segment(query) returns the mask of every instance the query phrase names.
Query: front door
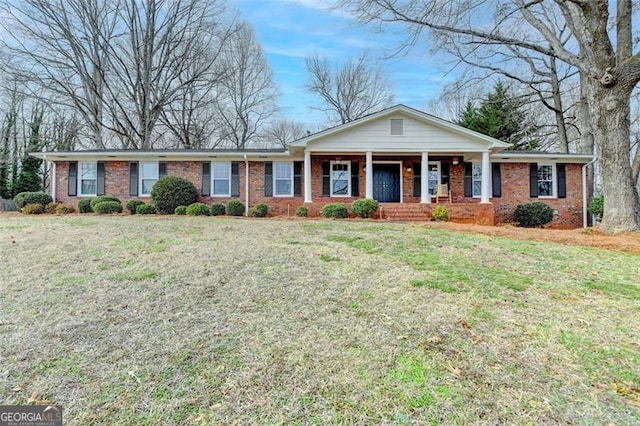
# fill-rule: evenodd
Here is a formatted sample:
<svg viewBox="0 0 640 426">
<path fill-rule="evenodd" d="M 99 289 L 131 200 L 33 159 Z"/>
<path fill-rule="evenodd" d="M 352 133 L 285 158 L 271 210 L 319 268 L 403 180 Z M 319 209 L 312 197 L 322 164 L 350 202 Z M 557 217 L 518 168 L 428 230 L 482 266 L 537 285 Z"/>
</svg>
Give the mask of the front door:
<svg viewBox="0 0 640 426">
<path fill-rule="evenodd" d="M 400 164 L 373 164 L 373 198 L 380 202 L 400 202 Z"/>
</svg>

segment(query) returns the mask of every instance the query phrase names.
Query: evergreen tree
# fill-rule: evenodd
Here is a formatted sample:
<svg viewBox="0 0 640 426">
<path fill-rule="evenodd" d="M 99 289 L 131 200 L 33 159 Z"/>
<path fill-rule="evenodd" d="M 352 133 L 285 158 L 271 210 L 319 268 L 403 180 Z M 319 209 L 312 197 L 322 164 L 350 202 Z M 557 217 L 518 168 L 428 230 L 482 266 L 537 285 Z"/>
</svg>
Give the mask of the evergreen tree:
<svg viewBox="0 0 640 426">
<path fill-rule="evenodd" d="M 539 147 L 538 141 L 531 137 L 531 133 L 535 130 L 535 126 L 530 122 L 524 109 L 524 102 L 510 94 L 502 82 L 498 82 L 490 93 L 481 101 L 479 106 L 475 106 L 470 101 L 460 113 L 458 122 L 461 126 L 512 144 L 512 149 L 521 150 L 533 150 Z"/>
<path fill-rule="evenodd" d="M 10 147 L 12 130 L 16 123 L 16 116 L 15 111 L 11 109 L 7 112 L 0 136 L 1 135 L 0 145 L 1 143 L 0 152 L 0 198 L 4 198 L 6 199 L 11 198 L 11 182 L 10 178 L 11 166 L 11 160 L 10 156 L 11 152 L 11 145 Z"/>
<path fill-rule="evenodd" d="M 40 135 L 40 130 L 43 119 L 44 109 L 36 107 L 31 121 L 29 141 L 23 154 L 20 171 L 12 186 L 12 195 L 14 196 L 21 192 L 35 192 L 43 190 L 41 171 L 42 160 L 30 156 L 29 153 L 40 151 L 42 146 Z"/>
</svg>

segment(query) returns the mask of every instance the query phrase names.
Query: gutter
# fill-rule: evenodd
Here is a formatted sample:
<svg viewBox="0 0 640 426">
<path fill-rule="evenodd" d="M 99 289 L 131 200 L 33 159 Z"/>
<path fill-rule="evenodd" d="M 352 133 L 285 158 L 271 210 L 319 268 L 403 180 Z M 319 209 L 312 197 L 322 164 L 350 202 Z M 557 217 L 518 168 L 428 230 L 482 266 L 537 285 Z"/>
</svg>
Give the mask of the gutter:
<svg viewBox="0 0 640 426">
<path fill-rule="evenodd" d="M 583 206 L 583 228 L 587 228 L 588 226 L 587 191 L 587 176 L 586 171 L 587 167 L 593 164 L 597 161 L 597 157 L 594 157 L 591 161 L 582 166 L 582 184 Z"/>
<path fill-rule="evenodd" d="M 247 216 L 248 218 L 249 212 L 249 166 L 247 154 L 244 154 L 245 166 L 245 216 Z"/>
</svg>

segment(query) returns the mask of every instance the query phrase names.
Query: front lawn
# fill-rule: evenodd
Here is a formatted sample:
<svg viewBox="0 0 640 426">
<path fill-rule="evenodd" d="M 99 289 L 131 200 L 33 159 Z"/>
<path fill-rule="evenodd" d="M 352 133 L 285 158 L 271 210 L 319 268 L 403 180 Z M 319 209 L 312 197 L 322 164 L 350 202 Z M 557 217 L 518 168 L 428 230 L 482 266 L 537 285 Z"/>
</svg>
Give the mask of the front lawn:
<svg viewBox="0 0 640 426">
<path fill-rule="evenodd" d="M 24 404 L 32 400 L 48 400 L 63 406 L 66 424 L 301 424 L 466 424 L 474 422 L 498 424 L 640 423 L 640 257 L 632 254 L 556 244 L 452 232 L 423 225 L 357 221 L 233 219 L 218 217 L 58 216 L 28 217 L 2 214 L 0 226 L 0 404 Z"/>
</svg>

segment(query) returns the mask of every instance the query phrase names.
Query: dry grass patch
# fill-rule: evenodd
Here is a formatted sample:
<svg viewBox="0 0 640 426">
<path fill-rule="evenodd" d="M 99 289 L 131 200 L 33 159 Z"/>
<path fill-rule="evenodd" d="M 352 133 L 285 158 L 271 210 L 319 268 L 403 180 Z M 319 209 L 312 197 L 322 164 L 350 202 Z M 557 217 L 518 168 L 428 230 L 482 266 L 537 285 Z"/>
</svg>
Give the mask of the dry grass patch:
<svg viewBox="0 0 640 426">
<path fill-rule="evenodd" d="M 26 403 L 33 393 L 63 405 L 68 424 L 337 424 L 520 423 L 541 424 L 574 422 L 628 424 L 640 422 L 640 294 L 638 256 L 623 253 L 454 232 L 421 226 L 357 221 L 276 221 L 178 217 L 26 217 L 9 215 L 0 221 L 0 250 L 4 264 L 0 271 L 0 397 L 5 404 Z"/>
</svg>

